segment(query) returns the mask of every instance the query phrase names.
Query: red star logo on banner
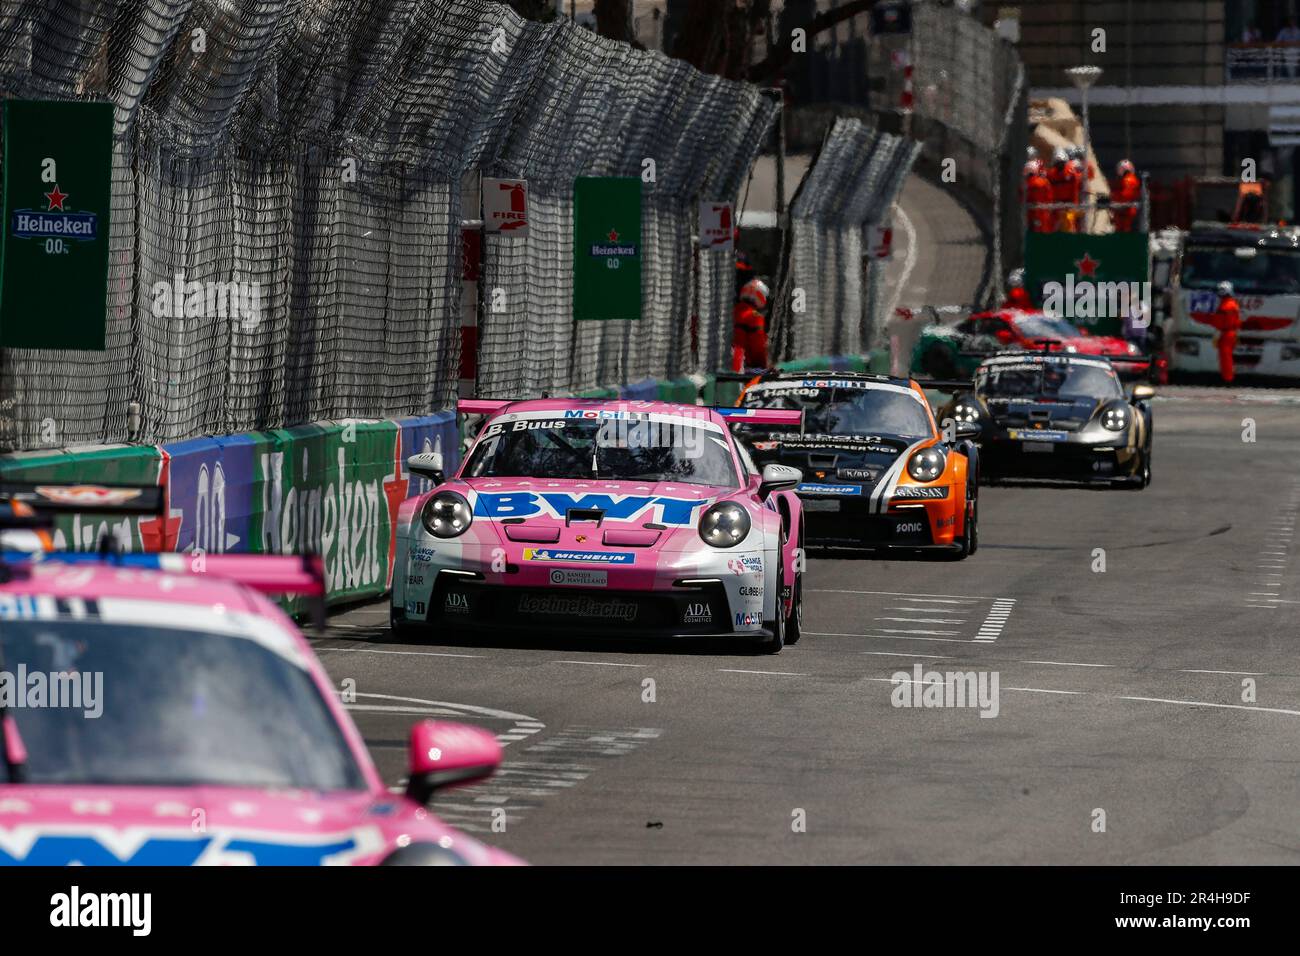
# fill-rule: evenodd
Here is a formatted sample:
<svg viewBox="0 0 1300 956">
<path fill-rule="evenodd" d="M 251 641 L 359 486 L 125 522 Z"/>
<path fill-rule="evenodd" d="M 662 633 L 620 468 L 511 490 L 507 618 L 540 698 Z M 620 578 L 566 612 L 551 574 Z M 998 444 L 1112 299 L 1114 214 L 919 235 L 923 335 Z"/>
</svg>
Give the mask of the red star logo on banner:
<svg viewBox="0 0 1300 956">
<path fill-rule="evenodd" d="M 390 526 L 387 583 L 391 587 L 395 562 L 397 518 L 400 505 L 408 495 L 409 479 L 402 477 L 402 433 L 400 425 L 396 431 L 394 457 L 394 472 L 383 481 L 384 494 L 388 504 Z"/>
<path fill-rule="evenodd" d="M 610 242 L 617 242 L 619 238 L 619 234 L 616 229 L 612 228 L 608 234 L 608 238 Z"/>
<path fill-rule="evenodd" d="M 63 203 L 68 196 L 60 191 L 57 183 L 53 191 L 44 194 L 49 203 L 47 212 L 57 209 L 63 212 L 64 208 Z"/>
<path fill-rule="evenodd" d="M 1094 276 L 1101 263 L 1091 258 L 1086 251 L 1081 260 L 1076 260 L 1075 264 L 1080 275 L 1088 277 Z"/>
</svg>

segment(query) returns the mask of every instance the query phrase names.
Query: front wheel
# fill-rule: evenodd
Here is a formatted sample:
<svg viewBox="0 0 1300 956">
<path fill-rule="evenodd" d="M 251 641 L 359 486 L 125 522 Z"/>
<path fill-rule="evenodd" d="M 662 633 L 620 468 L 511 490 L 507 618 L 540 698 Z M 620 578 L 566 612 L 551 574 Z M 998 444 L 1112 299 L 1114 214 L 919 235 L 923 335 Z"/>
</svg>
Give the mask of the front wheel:
<svg viewBox="0 0 1300 956">
<path fill-rule="evenodd" d="M 977 499 L 967 497 L 966 504 L 964 526 L 964 534 L 955 541 L 959 548 L 952 555 L 953 560 L 963 560 L 976 552 L 978 548 L 978 524 Z"/>
<path fill-rule="evenodd" d="M 802 584 L 801 575 L 797 574 L 794 586 L 791 612 L 786 626 L 785 643 L 789 645 L 796 644 L 801 637 L 802 629 Z"/>
<path fill-rule="evenodd" d="M 775 588 L 775 597 L 774 620 L 765 625 L 773 636 L 761 645 L 762 652 L 772 654 L 780 653 L 785 646 L 787 635 L 787 620 L 783 602 L 785 573 L 784 569 L 784 555 L 787 538 L 783 530 L 781 535 L 777 552 L 777 576 Z"/>
</svg>

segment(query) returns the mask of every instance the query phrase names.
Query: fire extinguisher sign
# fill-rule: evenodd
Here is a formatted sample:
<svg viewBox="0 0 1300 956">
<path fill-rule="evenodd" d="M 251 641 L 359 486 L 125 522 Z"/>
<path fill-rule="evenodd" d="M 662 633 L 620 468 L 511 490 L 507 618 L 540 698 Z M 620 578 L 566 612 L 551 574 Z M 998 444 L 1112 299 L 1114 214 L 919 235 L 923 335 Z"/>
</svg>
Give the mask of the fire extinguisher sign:
<svg viewBox="0 0 1300 956">
<path fill-rule="evenodd" d="M 485 232 L 511 237 L 524 238 L 528 235 L 527 184 L 526 180 L 486 178 L 482 179 L 482 201 Z"/>
<path fill-rule="evenodd" d="M 732 251 L 734 247 L 734 238 L 733 207 L 730 202 L 702 201 L 699 206 L 699 226 L 700 246 L 701 250 L 711 250 Z"/>
</svg>

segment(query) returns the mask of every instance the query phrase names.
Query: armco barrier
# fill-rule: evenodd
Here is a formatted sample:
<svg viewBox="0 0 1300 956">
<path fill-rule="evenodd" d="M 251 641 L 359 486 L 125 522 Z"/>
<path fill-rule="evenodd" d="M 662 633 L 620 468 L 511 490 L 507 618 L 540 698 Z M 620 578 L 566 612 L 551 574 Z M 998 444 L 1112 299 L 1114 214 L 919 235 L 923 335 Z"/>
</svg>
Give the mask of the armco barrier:
<svg viewBox="0 0 1300 956">
<path fill-rule="evenodd" d="M 322 554 L 332 603 L 382 594 L 390 584 L 393 565 L 393 522 L 400 500 L 427 490 L 429 483 L 406 472 L 405 457 L 420 451 L 441 451 L 448 472 L 459 465 L 459 445 L 454 412 L 396 420 L 316 423 L 291 429 L 196 439 L 159 446 L 119 446 L 50 453 L 21 453 L 0 458 L 0 478 L 8 480 L 161 484 L 166 488 L 166 517 L 131 518 L 116 522 L 80 515 L 58 516 L 55 534 L 56 546 L 91 551 L 105 532 L 116 535 L 124 551 L 172 551 L 199 553 L 300 553 L 305 547 Z"/>
<path fill-rule="evenodd" d="M 100 516 L 65 515 L 56 520 L 55 541 L 60 549 L 93 550 L 104 533 L 115 534 L 124 551 L 176 551 L 195 555 L 219 553 L 300 553 L 307 548 L 323 556 L 330 602 L 350 601 L 382 594 L 390 587 L 394 564 L 393 522 L 400 502 L 429 490 L 429 481 L 409 475 L 404 462 L 409 455 L 423 451 L 441 452 L 448 474 L 459 466 L 461 442 L 456 414 L 449 411 L 397 420 L 321 422 L 289 429 L 200 438 L 156 446 L 99 446 L 74 451 L 26 452 L 0 456 L 0 480 L 158 484 L 166 487 L 166 515 L 110 521 Z M 701 375 L 667 381 L 645 380 L 624 386 L 588 389 L 574 397 L 729 404 L 737 399 L 742 383 Z M 876 349 L 868 355 L 814 358 L 780 364 L 788 370 L 888 371 L 888 352 Z"/>
</svg>

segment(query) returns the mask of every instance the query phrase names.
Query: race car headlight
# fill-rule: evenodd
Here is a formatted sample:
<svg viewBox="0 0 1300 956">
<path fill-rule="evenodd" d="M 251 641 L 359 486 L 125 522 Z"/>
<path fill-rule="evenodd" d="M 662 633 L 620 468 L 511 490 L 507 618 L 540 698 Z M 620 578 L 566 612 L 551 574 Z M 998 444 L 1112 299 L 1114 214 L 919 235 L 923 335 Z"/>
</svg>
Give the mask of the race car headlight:
<svg viewBox="0 0 1300 956">
<path fill-rule="evenodd" d="M 959 422 L 976 422 L 979 416 L 979 409 L 969 404 L 959 403 L 953 407 L 952 414 L 953 418 Z"/>
<path fill-rule="evenodd" d="M 907 464 L 908 473 L 915 480 L 919 482 L 927 482 L 935 480 L 944 472 L 946 465 L 946 456 L 943 451 L 933 446 L 918 451 L 912 455 Z"/>
<path fill-rule="evenodd" d="M 745 509 L 733 502 L 723 502 L 713 506 L 702 515 L 699 525 L 699 534 L 706 543 L 714 547 L 723 548 L 737 545 L 745 539 L 751 527 L 750 517 Z"/>
<path fill-rule="evenodd" d="M 456 492 L 442 491 L 431 497 L 425 504 L 421 512 L 421 522 L 429 533 L 440 538 L 452 538 L 463 534 L 471 524 L 472 512 L 466 499 Z"/>
<path fill-rule="evenodd" d="M 1106 429 L 1117 432 L 1122 431 L 1128 426 L 1128 412 L 1126 408 L 1118 406 L 1105 408 L 1102 415 L 1102 424 Z"/>
</svg>

